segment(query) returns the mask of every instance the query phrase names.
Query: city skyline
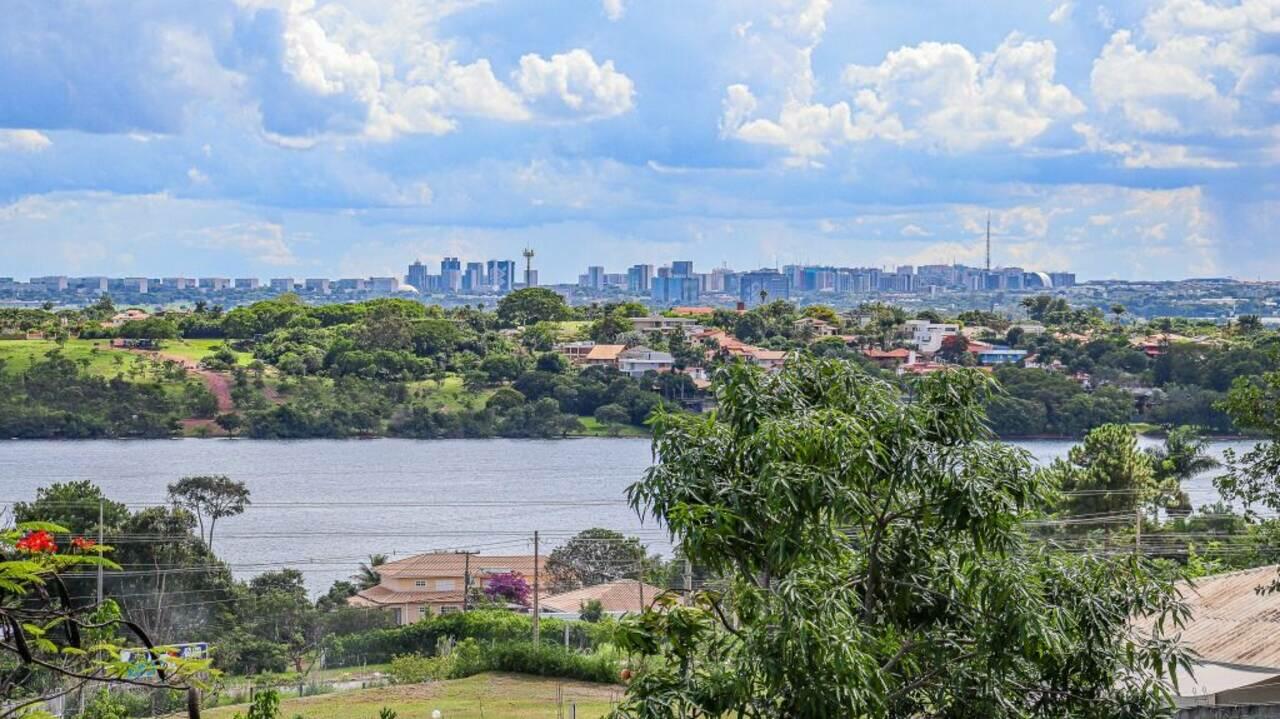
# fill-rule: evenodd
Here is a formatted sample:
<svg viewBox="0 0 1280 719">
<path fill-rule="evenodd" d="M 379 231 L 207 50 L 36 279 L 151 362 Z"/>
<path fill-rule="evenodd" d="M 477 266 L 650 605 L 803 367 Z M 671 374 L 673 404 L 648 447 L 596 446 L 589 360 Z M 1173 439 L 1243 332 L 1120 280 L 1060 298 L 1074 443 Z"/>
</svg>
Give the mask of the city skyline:
<svg viewBox="0 0 1280 719">
<path fill-rule="evenodd" d="M 5 275 L 80 274 L 161 275 L 194 265 L 216 274 L 363 276 L 399 273 L 406 257 L 517 257 L 524 246 L 535 248 L 544 283 L 570 282 L 588 263 L 621 269 L 656 257 L 681 256 L 707 266 L 763 267 L 818 261 L 839 265 L 983 263 L 985 219 L 991 214 L 995 264 L 1058 267 L 1085 278 L 1278 277 L 1280 106 L 1275 95 L 1280 10 L 1272 0 L 1002 0 L 977 7 L 954 0 L 917 8 L 880 0 L 750 0 L 740 3 L 549 0 L 536 6 L 505 1 L 221 0 L 182 6 L 152 1 L 84 7 L 20 1 L 0 29 L 0 85 L 9 101 L 0 110 L 0 233 Z"/>
</svg>

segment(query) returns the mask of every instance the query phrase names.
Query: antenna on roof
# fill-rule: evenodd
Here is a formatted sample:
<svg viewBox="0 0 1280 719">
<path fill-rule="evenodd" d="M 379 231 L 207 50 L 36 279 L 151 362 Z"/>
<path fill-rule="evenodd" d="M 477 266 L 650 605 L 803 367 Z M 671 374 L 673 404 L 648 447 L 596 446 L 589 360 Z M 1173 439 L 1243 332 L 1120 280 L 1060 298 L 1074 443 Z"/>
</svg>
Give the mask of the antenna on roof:
<svg viewBox="0 0 1280 719">
<path fill-rule="evenodd" d="M 988 211 L 986 227 L 986 245 L 985 268 L 988 273 L 991 269 L 991 230 L 990 213 Z"/>
</svg>

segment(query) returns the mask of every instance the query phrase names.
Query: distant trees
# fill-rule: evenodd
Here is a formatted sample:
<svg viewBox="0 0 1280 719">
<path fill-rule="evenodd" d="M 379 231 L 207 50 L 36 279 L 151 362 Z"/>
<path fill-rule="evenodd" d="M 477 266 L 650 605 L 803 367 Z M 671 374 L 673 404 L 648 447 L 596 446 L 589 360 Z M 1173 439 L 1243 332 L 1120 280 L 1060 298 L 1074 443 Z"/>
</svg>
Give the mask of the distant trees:
<svg viewBox="0 0 1280 719">
<path fill-rule="evenodd" d="M 648 557 L 647 550 L 639 540 L 610 529 L 592 528 L 580 532 L 563 545 L 553 550 L 548 557 L 546 566 L 552 591 L 559 592 L 600 584 L 625 578 L 640 578 L 643 574 Z"/>
</svg>

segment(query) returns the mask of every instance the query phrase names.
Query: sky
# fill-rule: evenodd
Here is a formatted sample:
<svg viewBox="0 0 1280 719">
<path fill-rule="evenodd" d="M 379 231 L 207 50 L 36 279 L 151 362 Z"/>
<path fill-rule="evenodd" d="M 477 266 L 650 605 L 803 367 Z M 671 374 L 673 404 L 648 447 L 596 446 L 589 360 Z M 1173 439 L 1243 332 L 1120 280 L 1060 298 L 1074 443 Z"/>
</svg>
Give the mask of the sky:
<svg viewBox="0 0 1280 719">
<path fill-rule="evenodd" d="M 619 273 L 632 264 L 693 260 L 698 271 L 724 265 L 740 269 L 795 263 L 874 266 L 982 261 L 986 217 L 991 214 L 994 265 L 1077 272 L 1082 279 L 1223 276 L 1280 280 L 1280 0 L 662 0 L 8 0 L 0 30 L 0 275 L 399 276 L 411 260 L 516 258 L 530 245 L 543 282 L 573 281 L 591 263 Z"/>
</svg>

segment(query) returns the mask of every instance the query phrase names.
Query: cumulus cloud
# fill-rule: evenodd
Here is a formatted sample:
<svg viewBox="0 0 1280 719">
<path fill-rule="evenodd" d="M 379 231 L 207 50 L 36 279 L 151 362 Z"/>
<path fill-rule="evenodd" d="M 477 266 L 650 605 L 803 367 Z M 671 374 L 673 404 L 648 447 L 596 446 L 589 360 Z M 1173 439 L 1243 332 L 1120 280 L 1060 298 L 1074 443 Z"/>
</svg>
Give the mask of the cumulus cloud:
<svg viewBox="0 0 1280 719">
<path fill-rule="evenodd" d="M 38 131 L 29 129 L 14 129 L 8 130 L 0 129 L 0 151 L 12 151 L 32 153 L 42 151 L 52 146 L 52 142 L 48 136 Z"/>
<path fill-rule="evenodd" d="M 185 246 L 198 249 L 236 252 L 255 262 L 273 266 L 291 266 L 300 263 L 288 241 L 285 228 L 278 223 L 263 221 L 253 221 L 204 228 L 183 233 L 182 241 Z"/>
<path fill-rule="evenodd" d="M 605 14 L 608 19 L 615 22 L 621 19 L 625 12 L 624 0 L 602 0 L 602 7 Z"/>
<path fill-rule="evenodd" d="M 611 60 L 599 65 L 588 51 L 576 48 L 568 53 L 556 54 L 547 59 L 535 54 L 528 54 L 522 57 L 514 79 L 523 97 L 531 104 L 551 116 L 575 116 L 591 118 L 604 118 L 622 114 L 632 109 L 635 90 L 633 80 L 616 70 Z"/>
<path fill-rule="evenodd" d="M 1128 160 L 1141 154 L 1156 155 L 1155 162 L 1171 166 L 1206 166 L 1206 157 L 1213 162 L 1230 164 L 1228 157 L 1214 157 L 1244 143 L 1264 152 L 1275 144 L 1274 135 L 1280 121 L 1274 88 L 1280 87 L 1280 56 L 1274 51 L 1280 40 L 1280 4 L 1272 0 L 1243 0 L 1237 4 L 1225 5 L 1204 0 L 1166 0 L 1150 9 L 1138 30 L 1124 29 L 1115 31 L 1093 65 L 1089 83 L 1102 115 L 1096 133 Z M 1217 148 L 1204 138 L 1230 139 Z M 1185 146 L 1192 142 L 1202 145 L 1198 148 Z"/>
<path fill-rule="evenodd" d="M 1074 3 L 1069 1 L 1061 4 L 1054 9 L 1049 16 L 1050 22 L 1057 24 L 1064 23 L 1070 19 L 1074 10 Z"/>
<path fill-rule="evenodd" d="M 916 144 L 948 151 L 967 151 L 989 146 L 1020 147 L 1044 133 L 1055 122 L 1084 112 L 1084 104 L 1065 86 L 1054 82 L 1056 47 L 1051 41 L 1035 41 L 1011 34 L 996 50 L 977 57 L 959 44 L 928 42 L 890 52 L 878 66 L 850 65 L 843 74 L 853 99 L 832 104 L 785 102 L 776 119 L 749 117 L 755 106 L 747 86 L 731 87 L 726 101 L 721 131 L 740 140 L 786 146 L 798 158 L 824 154 L 834 144 L 874 139 Z"/>
</svg>

